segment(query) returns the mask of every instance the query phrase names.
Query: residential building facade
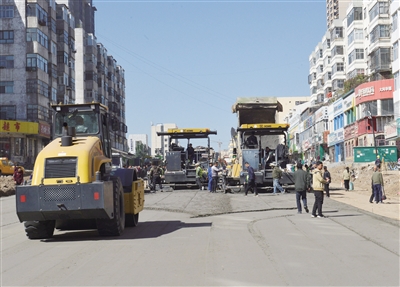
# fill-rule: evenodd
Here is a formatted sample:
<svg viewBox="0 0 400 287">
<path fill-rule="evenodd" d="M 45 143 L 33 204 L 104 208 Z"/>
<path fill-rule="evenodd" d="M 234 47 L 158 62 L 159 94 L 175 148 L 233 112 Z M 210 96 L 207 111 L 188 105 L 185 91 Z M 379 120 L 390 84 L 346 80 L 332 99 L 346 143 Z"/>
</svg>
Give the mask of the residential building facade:
<svg viewBox="0 0 400 287">
<path fill-rule="evenodd" d="M 173 123 L 159 123 L 161 124 L 152 125 L 151 128 L 151 154 L 152 156 L 159 155 L 163 156 L 165 159 L 165 154 L 168 149 L 169 149 L 168 144 L 168 136 L 159 136 L 158 137 L 157 132 L 166 132 L 169 130 L 167 129 L 172 129 L 177 128 L 177 125 Z M 175 141 L 173 142 L 178 143 L 176 139 Z"/>
<path fill-rule="evenodd" d="M 98 58 L 98 44 L 94 35 L 94 14 L 96 10 L 91 0 L 69 1 L 42 0 L 16 1 L 0 0 L 0 65 L 1 69 L 0 92 L 0 156 L 7 156 L 15 161 L 33 163 L 38 153 L 51 139 L 51 131 L 53 111 L 50 104 L 59 103 L 70 104 L 96 101 L 108 106 L 116 131 L 111 132 L 112 147 L 122 150 L 127 150 L 125 111 L 125 89 L 124 70 L 111 55 L 103 52 Z M 102 63 L 107 70 L 101 70 Z M 99 85 L 102 89 L 99 93 Z"/>
<path fill-rule="evenodd" d="M 134 154 L 136 154 L 136 148 L 138 143 L 139 143 L 143 144 L 146 148 L 149 146 L 148 139 L 148 135 L 146 134 L 129 134 L 128 139 L 129 153 Z"/>
</svg>

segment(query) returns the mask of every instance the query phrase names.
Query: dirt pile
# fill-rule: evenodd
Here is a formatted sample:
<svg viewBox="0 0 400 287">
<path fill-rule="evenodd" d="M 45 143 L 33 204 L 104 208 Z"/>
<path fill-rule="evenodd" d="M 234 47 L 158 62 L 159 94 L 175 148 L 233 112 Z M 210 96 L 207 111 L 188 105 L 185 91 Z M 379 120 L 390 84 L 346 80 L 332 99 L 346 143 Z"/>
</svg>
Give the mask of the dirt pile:
<svg viewBox="0 0 400 287">
<path fill-rule="evenodd" d="M 352 181 L 354 185 L 354 191 L 359 192 L 365 194 L 371 194 L 371 179 L 373 172 L 374 164 L 352 164 L 347 164 L 349 165 L 342 164 L 328 165 L 328 170 L 330 171 L 332 179 L 332 187 L 340 188 L 342 185 L 343 172 L 346 166 L 348 166 L 353 176 Z M 400 171 L 387 170 L 383 166 L 382 171 L 384 182 L 384 189 L 385 193 L 388 198 L 400 198 Z"/>
<path fill-rule="evenodd" d="M 15 193 L 15 184 L 12 176 L 0 176 L 0 197 L 5 196 L 14 195 Z"/>
</svg>

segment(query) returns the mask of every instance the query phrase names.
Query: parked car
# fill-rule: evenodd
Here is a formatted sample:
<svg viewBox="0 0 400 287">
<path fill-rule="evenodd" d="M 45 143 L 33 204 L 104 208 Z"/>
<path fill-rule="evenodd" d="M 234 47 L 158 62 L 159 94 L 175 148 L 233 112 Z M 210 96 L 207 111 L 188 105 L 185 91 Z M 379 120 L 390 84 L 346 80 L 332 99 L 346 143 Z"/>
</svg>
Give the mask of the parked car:
<svg viewBox="0 0 400 287">
<path fill-rule="evenodd" d="M 0 175 L 13 175 L 14 171 L 14 167 L 15 165 L 12 161 L 5 157 L 1 157 L 3 158 L 0 158 Z M 21 166 L 22 169 L 25 174 L 25 171 L 23 167 Z"/>
</svg>

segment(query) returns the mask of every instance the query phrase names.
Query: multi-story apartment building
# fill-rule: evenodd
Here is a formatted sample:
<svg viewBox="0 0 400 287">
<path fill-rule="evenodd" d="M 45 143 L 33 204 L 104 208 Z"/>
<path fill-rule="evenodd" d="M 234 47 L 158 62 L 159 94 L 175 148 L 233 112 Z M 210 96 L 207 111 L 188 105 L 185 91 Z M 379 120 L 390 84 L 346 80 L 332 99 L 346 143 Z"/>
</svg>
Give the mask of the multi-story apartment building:
<svg viewBox="0 0 400 287">
<path fill-rule="evenodd" d="M 108 69 L 101 77 L 104 90 L 98 98 L 98 90 L 99 82 L 97 76 L 99 63 L 97 62 L 98 48 L 94 34 L 94 8 L 91 0 L 77 1 L 30 0 L 26 1 L 0 1 L 0 65 L 1 69 L 0 90 L 0 156 L 6 156 L 16 161 L 32 163 L 40 150 L 50 141 L 52 116 L 53 112 L 50 106 L 53 103 L 79 103 L 97 101 L 107 105 L 113 116 L 113 124 L 118 127 L 111 135 L 112 147 L 127 151 L 125 116 L 125 88 L 124 71 L 111 56 L 103 53 L 104 59 L 100 59 Z"/>
<path fill-rule="evenodd" d="M 335 19 L 340 19 L 344 13 L 345 13 L 348 2 L 347 0 L 327 0 L 326 3 L 326 10 L 327 24 L 327 28 L 329 28 L 332 24 Z"/>
<path fill-rule="evenodd" d="M 157 132 L 166 132 L 169 130 L 167 129 L 172 129 L 177 128 L 177 125 L 173 123 L 159 123 L 161 124 L 152 125 L 151 128 L 151 155 L 153 156 L 158 155 L 162 155 L 165 159 L 165 152 L 169 150 L 168 143 L 168 136 L 159 136 L 158 137 Z M 176 143 L 178 144 L 177 140 L 172 141 Z"/>
<path fill-rule="evenodd" d="M 394 103 L 394 121 L 393 121 L 385 127 L 385 135 L 387 140 L 394 140 L 399 150 L 400 150 L 400 81 L 399 77 L 400 73 L 400 50 L 399 52 L 400 36 L 399 18 L 400 14 L 400 1 L 390 1 L 390 11 L 392 27 L 391 31 L 391 35 L 392 55 L 393 53 L 392 62 L 392 72 L 394 79 L 393 101 Z"/>
<path fill-rule="evenodd" d="M 381 1 L 364 1 L 364 23 L 366 34 L 367 45 L 366 45 L 368 68 L 367 74 L 371 77 L 371 80 L 377 80 L 391 78 L 392 73 L 391 70 L 391 46 L 392 48 L 390 33 L 391 20 L 389 10 L 389 0 L 384 1 L 380 0 Z"/>
<path fill-rule="evenodd" d="M 335 20 L 332 25 L 330 29 L 331 49 L 331 59 L 332 73 L 331 77 L 332 83 L 332 95 L 335 96 L 343 91 L 345 78 L 346 78 L 345 69 L 345 61 L 346 57 L 344 53 L 345 52 L 344 41 L 344 29 L 343 25 L 342 20 Z"/>
<path fill-rule="evenodd" d="M 129 134 L 128 139 L 129 153 L 134 154 L 136 154 L 136 147 L 139 142 L 143 144 L 146 148 L 147 150 L 148 144 L 148 135 L 146 134 Z"/>
<path fill-rule="evenodd" d="M 350 79 L 355 77 L 358 75 L 365 75 L 367 68 L 367 55 L 365 52 L 366 46 L 366 41 L 364 33 L 364 21 L 362 1 L 350 3 L 346 11 L 346 17 L 343 22 L 343 26 L 345 27 L 344 46 L 344 51 L 346 56 L 344 65 L 346 73 L 346 79 Z"/>
<path fill-rule="evenodd" d="M 309 57 L 310 69 L 308 82 L 310 86 L 311 98 L 311 106 L 321 103 L 321 97 L 328 107 L 329 123 L 329 132 L 328 141 L 330 158 L 335 161 L 349 159 L 354 155 L 352 150 L 353 146 L 366 146 L 388 144 L 388 140 L 384 140 L 382 125 L 387 124 L 389 130 L 393 130 L 391 136 L 395 138 L 399 136 L 396 128 L 397 122 L 388 123 L 396 113 L 393 108 L 398 102 L 396 94 L 400 65 L 398 59 L 399 53 L 398 48 L 399 34 L 390 37 L 390 23 L 394 21 L 392 31 L 397 31 L 399 4 L 391 4 L 389 13 L 389 1 L 369 1 L 355 0 L 351 2 L 343 1 L 344 13 L 339 13 L 339 17 L 330 20 L 327 33 L 316 47 Z M 344 95 L 345 83 L 359 75 L 366 75 L 355 79 L 362 81 L 372 81 L 356 87 L 352 86 L 356 90 L 351 90 Z M 391 49 L 393 45 L 394 88 L 384 80 L 392 77 L 392 62 Z M 359 89 L 362 93 L 367 86 L 371 86 L 370 97 L 364 98 L 358 95 Z M 390 100 L 393 92 L 394 89 L 394 100 Z M 365 114 L 366 109 L 371 113 L 369 115 Z M 332 96 L 335 102 L 329 100 Z M 302 145 L 308 145 L 306 140 Z M 325 74 L 322 79 L 320 73 Z M 321 66 L 321 57 L 324 61 Z M 376 141 L 372 140 L 375 134 Z M 350 86 L 346 86 L 347 92 Z M 326 72 L 330 70 L 330 75 Z"/>
</svg>

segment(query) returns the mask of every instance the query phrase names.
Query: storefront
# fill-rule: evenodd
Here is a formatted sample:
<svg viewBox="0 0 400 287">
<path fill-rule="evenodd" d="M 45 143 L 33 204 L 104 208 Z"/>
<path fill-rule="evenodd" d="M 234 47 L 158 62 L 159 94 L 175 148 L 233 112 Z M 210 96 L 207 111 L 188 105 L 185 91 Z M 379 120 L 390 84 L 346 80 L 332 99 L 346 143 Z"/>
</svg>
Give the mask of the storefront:
<svg viewBox="0 0 400 287">
<path fill-rule="evenodd" d="M 358 127 L 357 123 L 353 123 L 346 126 L 345 125 L 344 132 L 344 143 L 345 157 L 346 161 L 352 161 L 354 158 L 354 149 L 358 144 L 357 135 L 358 137 Z"/>
<path fill-rule="evenodd" d="M 329 155 L 331 160 L 335 162 L 340 162 L 345 160 L 344 149 L 344 124 L 343 103 L 343 99 L 341 98 L 334 102 L 330 111 L 329 119 L 331 124 L 330 125 L 331 129 L 328 137 Z"/>
<path fill-rule="evenodd" d="M 385 140 L 385 132 L 384 127 L 394 119 L 393 92 L 393 79 L 386 79 L 384 80 L 364 83 L 355 89 L 355 98 L 356 114 L 358 129 L 358 136 L 357 138 L 358 146 L 383 146 L 388 144 Z"/>
<path fill-rule="evenodd" d="M 50 125 L 47 123 L 37 123 L 22 121 L 0 120 L 0 157 L 6 157 L 16 162 L 27 163 L 33 163 L 38 153 L 50 140 Z"/>
</svg>

